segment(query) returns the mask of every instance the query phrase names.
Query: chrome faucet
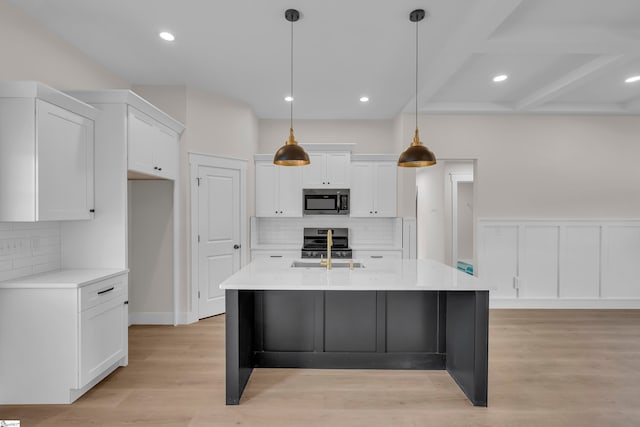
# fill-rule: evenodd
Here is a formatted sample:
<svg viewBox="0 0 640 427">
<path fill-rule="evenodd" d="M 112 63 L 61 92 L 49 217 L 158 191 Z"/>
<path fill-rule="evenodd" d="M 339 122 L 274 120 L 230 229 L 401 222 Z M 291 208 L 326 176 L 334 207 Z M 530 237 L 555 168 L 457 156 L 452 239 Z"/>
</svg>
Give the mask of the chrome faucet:
<svg viewBox="0 0 640 427">
<path fill-rule="evenodd" d="M 322 266 L 326 266 L 327 270 L 331 270 L 332 266 L 331 255 L 331 248 L 333 244 L 332 237 L 332 230 L 329 228 L 327 231 L 327 259 L 325 260 L 321 259 L 320 264 Z"/>
</svg>

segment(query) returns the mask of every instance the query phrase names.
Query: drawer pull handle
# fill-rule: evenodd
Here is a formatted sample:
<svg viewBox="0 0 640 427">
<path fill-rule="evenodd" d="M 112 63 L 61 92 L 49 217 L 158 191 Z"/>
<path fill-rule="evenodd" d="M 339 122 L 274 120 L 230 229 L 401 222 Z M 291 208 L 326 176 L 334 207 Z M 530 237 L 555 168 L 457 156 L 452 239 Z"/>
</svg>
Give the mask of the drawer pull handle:
<svg viewBox="0 0 640 427">
<path fill-rule="evenodd" d="M 280 255 L 270 255 L 271 258 L 281 258 L 284 256 Z"/>
<path fill-rule="evenodd" d="M 96 293 L 99 295 L 104 294 L 114 290 L 115 287 L 110 287 L 112 288 L 105 289 Z"/>
<path fill-rule="evenodd" d="M 374 258 L 379 259 L 384 257 L 381 255 L 371 255 L 371 258 Z"/>
</svg>

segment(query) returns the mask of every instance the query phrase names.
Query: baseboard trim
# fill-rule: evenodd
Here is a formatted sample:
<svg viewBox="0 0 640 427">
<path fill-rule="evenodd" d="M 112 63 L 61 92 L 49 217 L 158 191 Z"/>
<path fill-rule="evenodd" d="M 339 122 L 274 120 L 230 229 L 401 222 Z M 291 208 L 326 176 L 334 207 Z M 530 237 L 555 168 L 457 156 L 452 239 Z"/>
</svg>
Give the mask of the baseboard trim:
<svg viewBox="0 0 640 427">
<path fill-rule="evenodd" d="M 494 309 L 507 308 L 536 309 L 640 309 L 640 299 L 523 299 L 501 298 L 490 299 L 490 308 Z"/>
<path fill-rule="evenodd" d="M 129 312 L 129 325 L 174 325 L 174 312 Z"/>
</svg>

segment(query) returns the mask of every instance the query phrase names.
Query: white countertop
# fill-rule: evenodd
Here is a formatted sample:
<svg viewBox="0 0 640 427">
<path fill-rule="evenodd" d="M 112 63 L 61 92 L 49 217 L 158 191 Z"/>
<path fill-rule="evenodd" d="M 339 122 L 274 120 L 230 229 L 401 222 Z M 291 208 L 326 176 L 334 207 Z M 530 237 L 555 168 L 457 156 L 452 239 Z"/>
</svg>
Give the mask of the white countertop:
<svg viewBox="0 0 640 427">
<path fill-rule="evenodd" d="M 460 291 L 477 290 L 481 291 L 490 290 L 490 286 L 482 280 L 433 260 L 399 259 L 378 259 L 354 260 L 354 262 L 362 262 L 365 267 L 352 270 L 348 268 L 334 268 L 328 272 L 325 268 L 295 268 L 291 266 L 294 259 L 263 259 L 255 260 L 221 283 L 220 289 L 259 290 L 367 290 L 420 291 L 429 290 Z M 318 260 L 306 259 L 296 261 L 313 262 Z M 342 263 L 349 260 L 333 260 Z"/>
<path fill-rule="evenodd" d="M 78 288 L 128 272 L 128 269 L 62 269 L 6 281 L 0 282 L 0 289 L 43 289 Z"/>
</svg>

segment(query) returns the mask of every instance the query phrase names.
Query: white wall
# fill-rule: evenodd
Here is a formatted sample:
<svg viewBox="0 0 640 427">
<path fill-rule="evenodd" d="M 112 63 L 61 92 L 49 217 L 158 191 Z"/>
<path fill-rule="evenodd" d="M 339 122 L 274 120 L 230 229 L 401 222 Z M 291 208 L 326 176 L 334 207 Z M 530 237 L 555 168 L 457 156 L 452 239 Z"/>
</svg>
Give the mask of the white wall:
<svg viewBox="0 0 640 427">
<path fill-rule="evenodd" d="M 2 55 L 0 70 L 0 80 L 37 80 L 60 90 L 77 89 L 129 88 L 130 84 L 86 56 L 7 1 L 0 1 L 0 51 Z"/>
<path fill-rule="evenodd" d="M 637 160 L 640 156 L 640 121 L 637 116 L 551 115 L 432 115 L 420 117 L 421 135 L 424 143 L 432 149 L 438 158 L 477 158 L 475 174 L 476 207 L 476 218 L 640 218 L 640 170 L 637 166 Z M 409 141 L 413 133 L 405 125 L 403 140 Z M 413 119 L 412 115 L 404 115 L 403 120 L 410 123 Z"/>
<path fill-rule="evenodd" d="M 172 260 L 173 246 L 173 182 L 166 180 L 138 180 L 129 182 L 128 188 L 129 192 L 129 265 L 130 269 L 129 278 L 129 309 L 133 317 L 139 317 L 131 320 L 132 323 L 173 323 L 173 264 Z M 153 320 L 161 312 L 161 322 Z"/>
<path fill-rule="evenodd" d="M 296 139 L 300 145 L 315 143 L 356 143 L 353 153 L 375 153 L 386 154 L 395 152 L 394 120 L 294 120 L 293 126 Z M 260 154 L 273 153 L 288 140 L 290 120 L 263 120 L 259 121 L 258 149 Z"/>
</svg>

